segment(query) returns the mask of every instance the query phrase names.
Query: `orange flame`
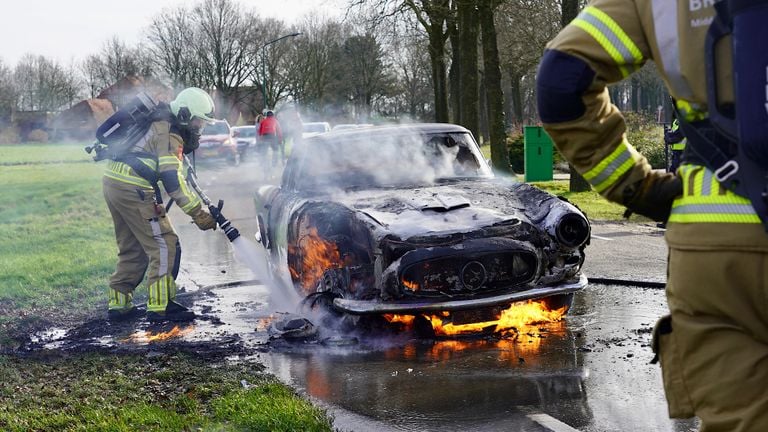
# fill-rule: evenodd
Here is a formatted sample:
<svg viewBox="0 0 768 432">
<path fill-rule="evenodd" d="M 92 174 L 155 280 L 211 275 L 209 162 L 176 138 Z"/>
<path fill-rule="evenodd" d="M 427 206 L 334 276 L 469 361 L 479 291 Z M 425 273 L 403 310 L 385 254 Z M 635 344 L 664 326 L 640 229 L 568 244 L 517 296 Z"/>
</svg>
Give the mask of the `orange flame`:
<svg viewBox="0 0 768 432">
<path fill-rule="evenodd" d="M 149 343 L 166 340 L 183 336 L 190 333 L 194 330 L 194 326 L 192 325 L 182 328 L 176 325 L 170 331 L 154 333 L 150 331 L 138 331 L 126 338 L 125 341 L 137 343 Z"/>
<path fill-rule="evenodd" d="M 296 253 L 299 248 L 301 251 L 302 258 L 301 269 L 296 269 L 292 267 L 289 269 L 294 279 L 300 279 L 301 283 L 305 290 L 309 292 L 313 291 L 317 283 L 327 269 L 341 267 L 342 263 L 341 257 L 338 248 L 336 244 L 325 240 L 320 237 L 315 227 L 310 227 L 307 235 L 301 238 L 297 247 L 291 249 L 291 253 Z"/>
<path fill-rule="evenodd" d="M 403 279 L 402 282 L 404 286 L 413 291 L 418 291 L 419 289 L 419 284 L 416 282 L 410 281 Z"/>
<path fill-rule="evenodd" d="M 487 321 L 462 324 L 455 324 L 450 321 L 450 312 L 442 312 L 437 315 L 423 315 L 430 323 L 436 336 L 445 336 L 468 335 L 483 332 L 492 328 L 493 333 L 505 335 L 522 333 L 525 327 L 532 324 L 554 322 L 560 321 L 567 310 L 567 306 L 554 310 L 549 310 L 544 302 L 530 300 L 526 302 L 513 303 L 508 309 L 502 311 L 497 319 Z M 407 328 L 411 328 L 416 316 L 387 314 L 383 317 L 390 323 L 402 324 Z"/>
</svg>

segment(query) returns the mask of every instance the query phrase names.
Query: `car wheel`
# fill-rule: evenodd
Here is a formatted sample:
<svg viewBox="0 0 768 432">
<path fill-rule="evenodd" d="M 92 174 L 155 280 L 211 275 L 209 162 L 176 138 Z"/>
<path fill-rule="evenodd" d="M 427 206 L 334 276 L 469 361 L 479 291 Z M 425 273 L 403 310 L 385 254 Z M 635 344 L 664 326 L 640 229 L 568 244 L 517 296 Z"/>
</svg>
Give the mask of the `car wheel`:
<svg viewBox="0 0 768 432">
<path fill-rule="evenodd" d="M 568 294 L 564 294 L 551 296 L 543 298 L 542 300 L 549 310 L 556 310 L 566 306 L 566 312 L 571 308 L 573 301 L 574 297 L 574 293 L 570 293 Z"/>
</svg>

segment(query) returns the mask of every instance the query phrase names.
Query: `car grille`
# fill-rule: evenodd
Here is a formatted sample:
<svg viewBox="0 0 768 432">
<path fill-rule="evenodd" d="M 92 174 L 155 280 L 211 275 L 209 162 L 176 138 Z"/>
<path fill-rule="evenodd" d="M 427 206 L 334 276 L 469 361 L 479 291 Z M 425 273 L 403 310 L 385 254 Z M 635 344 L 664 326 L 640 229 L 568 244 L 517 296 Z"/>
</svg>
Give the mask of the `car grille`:
<svg viewBox="0 0 768 432">
<path fill-rule="evenodd" d="M 424 260 L 409 264 L 402 269 L 399 279 L 405 294 L 415 296 L 435 296 L 468 294 L 505 289 L 530 282 L 535 277 L 537 266 L 537 259 L 535 254 L 529 251 L 504 251 L 481 254 L 445 256 Z"/>
</svg>

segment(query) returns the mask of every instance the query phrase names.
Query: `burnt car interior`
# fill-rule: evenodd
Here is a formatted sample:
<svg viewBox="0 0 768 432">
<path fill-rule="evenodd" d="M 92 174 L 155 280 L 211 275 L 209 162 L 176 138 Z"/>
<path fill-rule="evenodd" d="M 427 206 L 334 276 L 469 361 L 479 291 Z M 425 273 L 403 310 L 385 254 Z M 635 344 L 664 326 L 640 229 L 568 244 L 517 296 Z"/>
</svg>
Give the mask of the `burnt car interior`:
<svg viewBox="0 0 768 432">
<path fill-rule="evenodd" d="M 482 156 L 471 143 L 472 137 L 466 133 L 441 133 L 432 135 L 404 134 L 382 137 L 373 135 L 369 140 L 347 139 L 343 136 L 314 143 L 316 152 L 312 151 L 311 157 L 305 158 L 300 170 L 302 175 L 296 177 L 295 190 L 311 190 L 319 188 L 339 188 L 344 189 L 411 185 L 415 186 L 431 184 L 435 182 L 461 178 L 488 177 L 490 172 L 487 166 L 481 162 Z M 390 167 L 383 171 L 381 167 Z"/>
</svg>

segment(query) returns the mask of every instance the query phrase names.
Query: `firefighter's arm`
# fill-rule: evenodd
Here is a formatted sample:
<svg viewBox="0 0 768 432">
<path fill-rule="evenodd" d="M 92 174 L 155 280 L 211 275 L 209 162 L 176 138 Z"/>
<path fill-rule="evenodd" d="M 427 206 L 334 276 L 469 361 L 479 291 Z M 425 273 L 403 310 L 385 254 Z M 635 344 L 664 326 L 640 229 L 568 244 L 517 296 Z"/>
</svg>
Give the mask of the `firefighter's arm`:
<svg viewBox="0 0 768 432">
<path fill-rule="evenodd" d="M 165 147 L 166 151 L 161 151 L 158 157 L 160 178 L 167 193 L 186 214 L 193 215 L 198 212 L 202 205 L 200 198 L 190 189 L 186 183 L 183 172 L 183 166 L 181 159 L 183 144 L 182 138 L 178 135 L 174 134 L 169 134 L 169 138 Z"/>
<path fill-rule="evenodd" d="M 641 67 L 652 56 L 634 2 L 630 0 L 595 0 L 548 45 L 542 59 L 537 79 L 537 92 L 539 112 L 545 128 L 560 152 L 599 193 L 609 199 L 655 219 L 665 220 L 668 209 L 656 209 L 641 201 L 650 193 L 663 195 L 665 202 L 670 193 L 677 194 L 674 190 L 660 191 L 674 179 L 652 170 L 645 157 L 639 154 L 627 140 L 625 121 L 618 109 L 610 102 L 607 84 L 620 81 Z"/>
</svg>

